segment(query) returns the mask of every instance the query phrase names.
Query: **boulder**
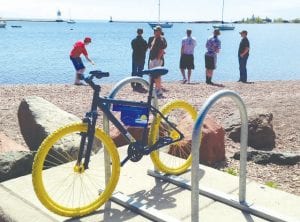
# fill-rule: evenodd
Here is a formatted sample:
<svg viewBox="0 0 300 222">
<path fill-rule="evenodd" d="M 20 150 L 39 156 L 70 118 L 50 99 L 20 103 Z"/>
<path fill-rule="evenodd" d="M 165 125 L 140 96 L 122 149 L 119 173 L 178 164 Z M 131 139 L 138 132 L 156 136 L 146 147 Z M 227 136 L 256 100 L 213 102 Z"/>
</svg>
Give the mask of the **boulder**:
<svg viewBox="0 0 300 222">
<path fill-rule="evenodd" d="M 215 163 L 216 162 L 225 160 L 225 131 L 222 126 L 215 121 L 212 117 L 208 116 L 207 116 L 204 121 L 202 129 L 202 136 L 200 150 L 200 161 L 206 163 L 210 165 Z"/>
<path fill-rule="evenodd" d="M 275 146 L 275 140 L 276 136 L 273 127 L 273 114 L 263 109 L 248 109 L 248 145 L 256 149 L 263 150 L 272 150 Z M 240 142 L 241 123 L 240 116 L 238 112 L 234 112 L 225 122 L 225 130 L 228 134 L 228 137 L 232 139 L 235 142 Z"/>
<path fill-rule="evenodd" d="M 212 165 L 216 162 L 225 160 L 225 144 L 224 140 L 225 136 L 225 132 L 221 125 L 218 124 L 212 117 L 208 115 L 205 119 L 202 128 L 202 133 L 200 151 L 200 162 L 208 165 Z M 182 158 L 187 158 L 191 152 L 191 148 L 192 140 L 191 142 L 193 127 L 194 125 L 191 118 L 188 116 L 183 116 L 179 123 L 178 127 L 184 134 L 186 138 L 190 138 L 187 140 L 181 141 L 177 144 L 171 145 L 169 153 Z"/>
<path fill-rule="evenodd" d="M 118 129 L 114 128 L 110 133 L 110 135 L 117 147 L 119 147 L 123 146 L 127 144 L 129 144 L 126 139 L 120 132 Z M 139 127 L 136 127 L 130 126 L 128 127 L 127 128 L 128 132 L 137 140 L 141 140 L 142 136 L 143 128 Z M 148 134 L 149 126 L 147 129 L 147 136 Z"/>
<path fill-rule="evenodd" d="M 68 124 L 74 122 L 81 122 L 80 118 L 73 115 L 62 110 L 53 104 L 49 102 L 42 98 L 35 96 L 29 96 L 22 100 L 18 110 L 18 118 L 21 132 L 25 141 L 31 151 L 36 151 L 43 140 L 50 134 L 60 127 Z"/>
<path fill-rule="evenodd" d="M 31 173 L 31 170 L 34 156 L 34 152 L 26 151 L 16 151 L 14 152 L 10 152 L 0 153 L 0 182 L 10 179 L 18 177 Z"/>
<path fill-rule="evenodd" d="M 28 148 L 26 148 L 23 146 L 19 144 L 18 144 L 14 141 L 5 135 L 4 133 L 0 132 L 0 153 L 12 151 L 29 151 Z"/>
<path fill-rule="evenodd" d="M 209 165 L 214 163 L 225 159 L 225 145 L 224 141 L 225 131 L 212 117 L 209 116 L 205 119 L 202 131 L 202 137 L 200 155 L 200 161 Z M 186 139 L 171 145 L 168 153 L 182 158 L 186 158 L 190 155 L 191 149 L 191 141 L 193 128 L 194 124 L 192 119 L 188 116 L 183 116 L 179 122 L 178 126 L 177 126 L 180 131 L 184 133 Z M 128 144 L 128 143 L 118 130 L 114 129 L 111 133 L 113 139 L 117 146 L 117 147 L 122 146 Z M 139 139 L 142 137 L 142 128 L 136 127 L 128 127 L 128 131 L 131 133 L 134 138 Z"/>
</svg>

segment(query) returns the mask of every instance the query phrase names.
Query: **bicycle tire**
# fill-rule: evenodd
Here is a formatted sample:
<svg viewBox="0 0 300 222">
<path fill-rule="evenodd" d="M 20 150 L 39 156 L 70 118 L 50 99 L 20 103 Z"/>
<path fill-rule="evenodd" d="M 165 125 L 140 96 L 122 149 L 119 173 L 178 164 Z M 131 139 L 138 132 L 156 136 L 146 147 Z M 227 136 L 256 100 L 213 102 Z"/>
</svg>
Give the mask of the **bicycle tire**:
<svg viewBox="0 0 300 222">
<path fill-rule="evenodd" d="M 120 172 L 120 162 L 118 153 L 115 145 L 111 138 L 100 129 L 96 127 L 93 148 L 93 154 L 90 161 L 89 168 L 85 169 L 76 167 L 76 162 L 79 146 L 73 144 L 80 144 L 80 136 L 78 134 L 87 132 L 87 124 L 81 123 L 70 124 L 57 130 L 48 136 L 43 142 L 39 148 L 34 159 L 32 170 L 32 179 L 34 190 L 38 198 L 45 207 L 51 211 L 59 215 L 71 217 L 83 216 L 92 212 L 101 206 L 109 199 L 117 184 Z M 105 182 L 104 151 L 109 155 L 111 166 L 111 175 Z M 67 151 L 64 150 L 66 144 L 71 144 L 72 148 Z M 99 144 L 100 141 L 103 147 Z"/>
<path fill-rule="evenodd" d="M 189 136 L 185 135 L 184 139 L 180 141 L 154 151 L 150 155 L 153 163 L 157 169 L 165 173 L 170 174 L 180 174 L 186 171 L 190 167 L 192 162 L 191 151 L 191 139 L 193 126 L 195 121 L 197 117 L 197 111 L 193 106 L 186 102 L 182 100 L 175 100 L 162 107 L 160 111 L 170 121 L 177 126 L 180 130 L 180 126 L 178 126 L 177 121 L 185 116 L 187 118 L 191 118 L 189 130 Z M 150 145 L 154 144 L 158 140 L 159 134 L 163 134 L 164 136 L 168 136 L 174 139 L 179 137 L 179 134 L 173 129 L 169 127 L 165 127 L 168 125 L 159 114 L 157 116 L 151 125 L 149 136 L 149 141 Z M 186 133 L 184 132 L 181 130 L 182 133 Z"/>
</svg>

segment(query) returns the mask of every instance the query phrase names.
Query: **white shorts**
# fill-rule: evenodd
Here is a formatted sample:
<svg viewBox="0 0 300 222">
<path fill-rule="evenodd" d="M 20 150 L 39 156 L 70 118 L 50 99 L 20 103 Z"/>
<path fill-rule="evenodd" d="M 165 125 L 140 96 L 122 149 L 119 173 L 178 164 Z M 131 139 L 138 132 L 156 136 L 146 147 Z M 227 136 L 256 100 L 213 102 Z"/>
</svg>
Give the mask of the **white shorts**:
<svg viewBox="0 0 300 222">
<path fill-rule="evenodd" d="M 149 65 L 149 69 L 151 69 L 157 67 L 162 66 L 163 62 L 162 60 L 156 59 L 152 59 L 154 60 L 150 60 Z"/>
</svg>

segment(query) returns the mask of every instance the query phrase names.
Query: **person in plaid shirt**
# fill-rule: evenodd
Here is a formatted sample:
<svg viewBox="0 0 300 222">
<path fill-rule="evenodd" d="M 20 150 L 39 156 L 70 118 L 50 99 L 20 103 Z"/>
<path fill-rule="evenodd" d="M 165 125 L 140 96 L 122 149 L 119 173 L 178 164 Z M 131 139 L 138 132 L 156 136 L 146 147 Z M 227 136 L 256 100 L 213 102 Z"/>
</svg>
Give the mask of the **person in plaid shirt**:
<svg viewBox="0 0 300 222">
<path fill-rule="evenodd" d="M 206 76 L 206 83 L 210 85 L 214 85 L 215 84 L 211 81 L 212 79 L 214 69 L 216 69 L 217 57 L 217 53 L 219 53 L 221 48 L 221 42 L 218 38 L 219 34 L 220 36 L 220 31 L 217 29 L 215 29 L 213 33 L 213 36 L 208 39 L 206 43 L 207 52 L 205 54 L 205 58 Z"/>
</svg>

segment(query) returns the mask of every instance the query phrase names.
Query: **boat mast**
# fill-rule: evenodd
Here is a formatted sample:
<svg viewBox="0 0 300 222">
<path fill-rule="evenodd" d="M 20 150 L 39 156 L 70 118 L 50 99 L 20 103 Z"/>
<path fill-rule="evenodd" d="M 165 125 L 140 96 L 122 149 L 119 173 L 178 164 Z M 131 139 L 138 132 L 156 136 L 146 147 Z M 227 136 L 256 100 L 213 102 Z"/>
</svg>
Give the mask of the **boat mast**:
<svg viewBox="0 0 300 222">
<path fill-rule="evenodd" d="M 158 2 L 158 22 L 160 25 L 160 0 Z"/>
<path fill-rule="evenodd" d="M 224 23 L 223 19 L 224 9 L 224 0 L 223 0 L 222 11 L 222 25 Z"/>
</svg>

